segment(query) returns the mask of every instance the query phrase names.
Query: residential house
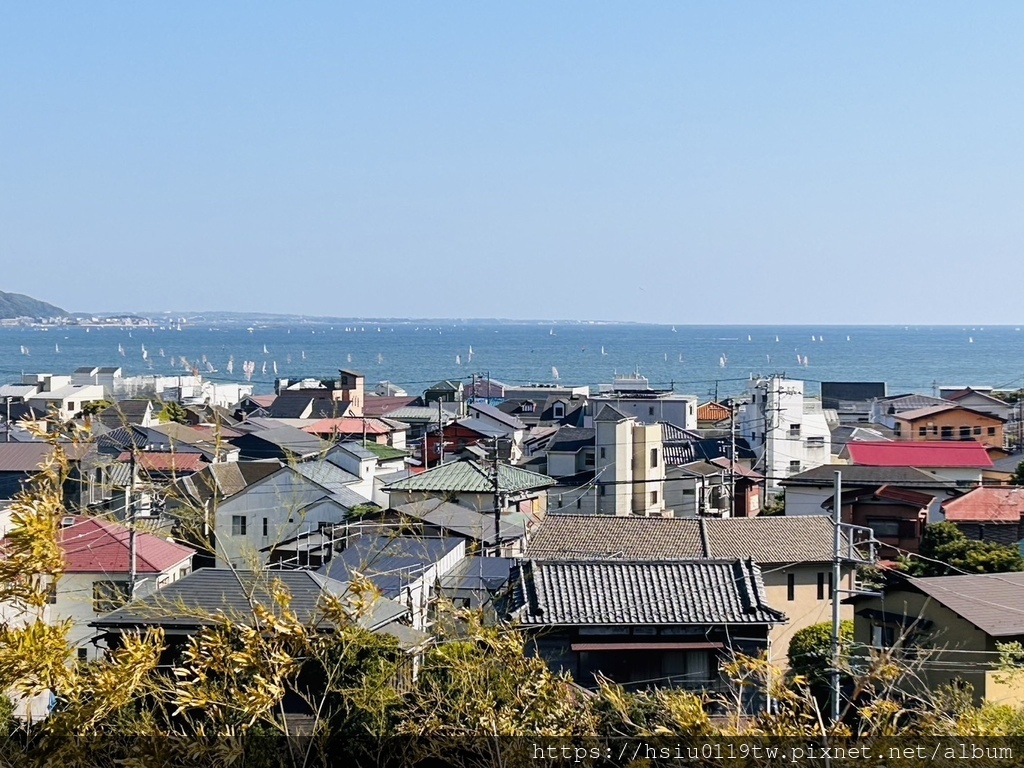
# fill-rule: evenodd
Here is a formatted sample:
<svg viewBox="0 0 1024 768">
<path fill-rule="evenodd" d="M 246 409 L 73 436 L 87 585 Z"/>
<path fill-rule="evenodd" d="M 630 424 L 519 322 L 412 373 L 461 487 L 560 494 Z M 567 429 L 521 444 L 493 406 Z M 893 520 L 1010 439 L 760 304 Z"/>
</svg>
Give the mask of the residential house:
<svg viewBox="0 0 1024 768">
<path fill-rule="evenodd" d="M 1024 539 L 1024 530 L 1021 525 L 1024 520 L 1024 487 L 1017 486 L 1001 487 L 983 486 L 971 490 L 961 496 L 943 501 L 942 508 L 945 520 L 954 524 L 970 539 L 996 542 L 1001 544 L 1019 547 Z"/>
<path fill-rule="evenodd" d="M 675 517 L 715 516 L 729 517 L 731 505 L 729 495 L 730 490 L 728 473 L 723 466 L 701 460 L 686 464 L 669 467 L 666 472 L 665 491 L 665 506 Z"/>
<path fill-rule="evenodd" d="M 648 379 L 638 373 L 615 376 L 612 384 L 602 386 L 599 393 L 590 397 L 591 411 L 595 415 L 600 413 L 604 406 L 611 406 L 619 412 L 632 417 L 640 424 L 652 424 L 658 422 L 669 422 L 680 426 L 685 429 L 697 429 L 697 410 L 698 400 L 696 396 L 676 394 L 673 388 L 652 388 Z"/>
<path fill-rule="evenodd" d="M 594 419 L 596 455 L 594 489 L 596 514 L 661 516 L 665 514 L 665 464 L 662 440 L 662 427 L 660 423 L 642 423 L 605 403 Z"/>
<path fill-rule="evenodd" d="M 497 406 L 500 411 L 520 421 L 528 427 L 535 427 L 544 425 L 585 427 L 589 421 L 590 409 L 587 397 L 583 395 L 565 394 L 545 394 L 534 398 L 517 398 L 504 401 Z"/>
<path fill-rule="evenodd" d="M 963 407 L 991 415 L 1005 422 L 1009 421 L 1014 414 L 1015 406 L 992 395 L 993 387 L 939 387 L 939 396 Z"/>
<path fill-rule="evenodd" d="M 957 494 L 955 482 L 910 466 L 876 466 L 852 464 L 848 465 L 824 465 L 793 476 L 780 483 L 785 490 L 785 516 L 821 515 L 826 501 L 833 496 L 835 487 L 835 472 L 841 471 L 843 493 L 855 493 L 865 490 L 874 490 L 886 485 L 929 493 L 937 500 L 929 508 L 928 523 L 942 521 L 941 502 Z"/>
<path fill-rule="evenodd" d="M 523 421 L 502 411 L 496 407 L 484 402 L 469 402 L 467 406 L 467 414 L 472 418 L 477 419 L 492 428 L 503 431 L 510 447 L 509 460 L 513 463 L 518 463 L 523 455 L 523 443 L 528 427 Z"/>
<path fill-rule="evenodd" d="M 738 423 L 740 433 L 760 459 L 756 466 L 766 477 L 767 489 L 772 490 L 779 488 L 779 483 L 790 476 L 830 462 L 831 458 L 831 432 L 820 401 L 804 397 L 804 382 L 775 376 L 753 379 L 749 385 L 751 401 L 741 407 Z"/>
<path fill-rule="evenodd" d="M 423 400 L 425 405 L 436 405 L 437 402 L 462 404 L 465 399 L 465 386 L 461 381 L 453 380 L 444 380 L 434 384 L 425 390 L 423 394 Z"/>
<path fill-rule="evenodd" d="M 368 578 L 382 595 L 406 607 L 412 629 L 426 631 L 432 623 L 437 594 L 436 590 L 437 582 L 465 558 L 466 539 L 383 535 L 360 535 L 349 541 L 345 549 L 317 570 L 319 574 L 336 580 L 351 581 L 356 573 Z"/>
<path fill-rule="evenodd" d="M 474 555 L 467 556 L 441 577 L 437 585 L 437 593 L 439 598 L 449 601 L 454 608 L 480 611 L 485 622 L 492 623 L 502 618 L 510 587 L 514 566 L 519 561 L 511 558 Z"/>
<path fill-rule="evenodd" d="M 479 512 L 493 514 L 496 500 L 501 509 L 502 518 L 514 523 L 535 524 L 545 513 L 547 506 L 546 489 L 555 483 L 551 477 L 506 464 L 498 464 L 496 477 L 494 466 L 485 466 L 473 460 L 463 460 L 440 465 L 396 481 L 383 488 L 389 495 L 391 508 L 435 498 L 442 498 Z"/>
<path fill-rule="evenodd" d="M 895 561 L 902 555 L 918 553 L 923 532 L 928 522 L 930 508 L 936 504 L 936 494 L 926 491 L 886 484 L 876 488 L 847 489 L 842 492 L 842 522 L 870 529 L 879 545 L 879 557 Z M 823 508 L 831 514 L 834 504 L 834 495 L 823 502 Z"/>
<path fill-rule="evenodd" d="M 697 429 L 713 429 L 718 427 L 723 424 L 727 424 L 733 416 L 732 409 L 727 406 L 717 402 L 709 401 L 698 406 L 697 411 Z"/>
<path fill-rule="evenodd" d="M 896 416 L 903 412 L 944 405 L 949 405 L 950 401 L 937 397 L 911 393 L 877 398 L 871 402 L 867 420 L 872 423 L 880 424 L 894 431 L 896 424 Z"/>
<path fill-rule="evenodd" d="M 735 652 L 754 655 L 767 651 L 771 629 L 787 621 L 784 614 L 768 606 L 759 567 L 748 560 L 665 561 L 603 560 L 543 560 L 530 558 L 522 561 L 520 575 L 515 581 L 511 617 L 526 631 L 533 647 L 555 672 L 568 672 L 581 685 L 594 688 L 601 676 L 630 689 L 670 687 L 725 693 L 730 687 L 719 666 Z"/>
<path fill-rule="evenodd" d="M 974 440 L 988 447 L 1001 449 L 1004 447 L 1003 420 L 987 413 L 953 404 L 947 404 L 900 412 L 893 417 L 895 422 L 894 432 L 898 440 L 933 441 Z"/>
<path fill-rule="evenodd" d="M 132 572 L 128 528 L 113 521 L 81 515 L 67 515 L 62 518 L 57 541 L 64 558 L 64 572 L 54 584 L 44 616 L 45 620 L 54 624 L 67 620 L 71 622 L 67 640 L 78 660 L 92 660 L 102 657 L 102 651 L 95 646 L 96 634 L 89 624 L 94 618 L 124 605 L 132 591 L 131 578 Z M 135 595 L 149 595 L 191 573 L 194 550 L 144 532 L 135 534 Z M 7 605 L 2 607 L 5 620 L 17 623 L 19 614 L 13 606 Z"/>
<path fill-rule="evenodd" d="M 913 467 L 943 480 L 954 482 L 959 487 L 971 487 L 981 484 L 983 471 L 992 467 L 993 463 L 984 445 L 974 440 L 966 441 L 940 442 L 897 441 L 893 442 L 854 442 L 847 444 L 840 454 L 840 459 L 856 465 L 888 468 Z"/>
<path fill-rule="evenodd" d="M 849 599 L 854 607 L 854 643 L 855 653 L 864 656 L 883 655 L 905 663 L 914 673 L 903 675 L 896 682 L 911 695 L 931 693 L 945 685 L 972 692 L 975 705 L 985 702 L 1019 707 L 1024 701 L 1024 684 L 1017 675 L 1008 674 L 998 666 L 1000 644 L 1024 642 L 1024 573 L 1001 573 L 919 578 L 903 578 L 893 575 L 882 596 L 860 596 Z"/>
<path fill-rule="evenodd" d="M 108 429 L 115 429 L 123 426 L 134 425 L 144 427 L 149 427 L 155 423 L 153 404 L 149 399 L 120 400 L 96 414 L 95 420 Z"/>
<path fill-rule="evenodd" d="M 509 460 L 510 449 L 506 429 L 493 426 L 489 423 L 477 418 L 462 418 L 428 432 L 425 437 L 425 450 L 422 457 L 424 466 L 434 466 L 448 457 L 461 454 L 470 446 L 480 446 L 486 453 L 493 450 L 499 441 L 504 441 L 504 459 Z"/>
<path fill-rule="evenodd" d="M 267 459 L 276 459 L 286 461 L 301 461 L 325 452 L 327 445 L 317 437 L 292 426 L 283 425 L 275 427 L 253 431 L 231 439 L 230 443 L 239 449 L 239 460 L 251 461 Z"/>
<path fill-rule="evenodd" d="M 103 386 L 91 384 L 78 386 L 64 382 L 69 381 L 70 377 L 44 375 L 41 390 L 26 399 L 25 404 L 48 415 L 53 414 L 62 422 L 70 421 L 89 404 L 105 400 Z M 61 386 L 54 385 L 61 382 Z"/>
<path fill-rule="evenodd" d="M 203 629 L 230 621 L 241 626 L 253 626 L 257 620 L 253 608 L 257 605 L 274 615 L 280 615 L 282 608 L 276 598 L 272 584 L 281 586 L 290 597 L 287 609 L 304 625 L 314 631 L 329 633 L 336 629 L 332 616 L 332 605 L 350 606 L 355 596 L 349 584 L 306 570 L 251 571 L 201 568 L 156 593 L 139 598 L 92 622 L 103 647 L 115 649 L 121 645 L 123 634 L 157 627 L 163 632 L 167 646 L 160 663 L 169 664 L 178 660 L 189 639 Z M 367 600 L 363 610 L 349 609 L 356 622 L 369 632 L 397 636 L 401 648 L 408 652 L 415 652 L 425 639 L 406 625 L 409 610 L 398 602 L 384 597 Z M 286 711 L 306 710 L 300 698 L 289 691 L 283 704 Z"/>
<path fill-rule="evenodd" d="M 401 422 L 363 416 L 365 417 L 329 418 L 319 420 L 300 429 L 325 441 L 335 442 L 353 440 L 358 440 L 392 446 L 401 449 L 406 445 L 405 435 L 409 427 Z"/>
<path fill-rule="evenodd" d="M 238 462 L 210 465 L 198 473 L 178 480 L 166 492 L 166 515 L 175 521 L 179 537 L 196 544 L 201 553 L 197 563 L 220 567 L 250 567 L 288 559 L 275 553 L 277 546 L 293 541 L 301 534 L 315 533 L 324 527 L 342 523 L 354 506 L 369 503 L 369 499 L 351 489 L 360 479 L 327 460 L 286 465 L 275 462 Z"/>
<path fill-rule="evenodd" d="M 564 514 L 552 514 L 547 517 L 528 541 L 526 557 L 542 560 L 592 559 L 655 562 L 683 560 L 752 560 L 761 567 L 766 605 L 789 616 L 788 622 L 774 626 L 769 634 L 772 660 L 784 664 L 793 633 L 807 626 L 831 619 L 831 581 L 834 527 L 827 516 L 793 518 L 777 516 L 745 518 L 666 518 L 608 517 Z M 853 568 L 844 564 L 841 588 L 850 589 L 853 585 Z M 843 532 L 842 545 L 845 552 L 851 543 L 848 535 Z M 844 618 L 852 618 L 852 610 L 844 606 L 841 611 Z"/>
<path fill-rule="evenodd" d="M 91 366 L 83 366 L 74 370 L 71 377 L 71 384 L 78 386 L 95 385 L 102 386 L 105 394 L 104 399 L 109 399 L 114 397 L 122 376 L 122 368 L 114 366 L 95 367 Z"/>
<path fill-rule="evenodd" d="M 505 392 L 508 385 L 489 377 L 474 376 L 470 386 L 465 392 L 467 403 L 485 404 L 496 406 L 506 398 Z"/>
<path fill-rule="evenodd" d="M 495 520 L 494 514 L 487 514 L 452 503 L 439 498 L 432 498 L 416 502 L 400 505 L 387 513 L 384 519 L 404 523 L 414 523 L 423 535 L 434 536 L 456 537 L 465 539 L 470 550 L 494 554 L 498 550 L 505 556 L 521 555 L 524 547 L 527 530 L 526 525 L 501 519 Z"/>
</svg>

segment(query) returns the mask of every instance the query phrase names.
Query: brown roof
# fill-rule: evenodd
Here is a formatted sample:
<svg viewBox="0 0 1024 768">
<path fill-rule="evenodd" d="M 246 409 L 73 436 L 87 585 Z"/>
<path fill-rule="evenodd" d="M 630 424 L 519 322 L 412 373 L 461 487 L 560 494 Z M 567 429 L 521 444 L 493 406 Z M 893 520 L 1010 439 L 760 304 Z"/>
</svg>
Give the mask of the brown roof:
<svg viewBox="0 0 1024 768">
<path fill-rule="evenodd" d="M 902 421 L 915 421 L 932 416 L 952 411 L 986 417 L 993 421 L 1004 422 L 1005 419 L 977 410 L 954 404 L 948 405 L 938 405 L 906 411 L 896 414 L 895 418 Z"/>
<path fill-rule="evenodd" d="M 363 409 L 363 414 L 369 416 L 379 416 L 384 415 L 400 408 L 408 406 L 419 401 L 419 397 L 415 396 L 368 396 L 364 398 Z"/>
<path fill-rule="evenodd" d="M 0 472 L 17 472 L 32 473 L 38 470 L 51 454 L 53 449 L 49 442 L 0 442 Z M 82 459 L 91 447 L 87 444 L 76 444 L 68 443 L 61 446 L 70 462 Z"/>
<path fill-rule="evenodd" d="M 657 518 L 617 516 L 551 514 L 545 518 L 529 542 L 527 556 L 538 558 L 575 559 L 611 558 L 646 560 L 722 558 L 726 559 L 749 558 L 761 563 L 822 562 L 832 559 L 832 521 L 826 516 L 727 518 Z"/>
<path fill-rule="evenodd" d="M 989 635 L 995 637 L 1024 635 L 1024 573 L 1013 573 L 963 575 L 909 579 L 909 585 L 925 594 L 954 612 Z"/>
<path fill-rule="evenodd" d="M 698 406 L 697 413 L 697 417 L 698 421 L 707 421 L 718 422 L 730 418 L 731 412 L 729 408 L 713 401 Z"/>
<path fill-rule="evenodd" d="M 138 452 L 135 457 L 139 468 L 149 471 L 164 472 L 193 473 L 202 469 L 207 465 L 201 453 L 165 452 L 147 451 L 149 452 Z M 122 462 L 131 460 L 131 452 L 124 452 L 117 459 Z"/>
<path fill-rule="evenodd" d="M 988 487 L 977 487 L 963 496 L 945 501 L 942 506 L 945 513 L 945 520 L 952 522 L 993 522 L 1018 523 L 1024 516 L 1024 487 Z"/>
</svg>

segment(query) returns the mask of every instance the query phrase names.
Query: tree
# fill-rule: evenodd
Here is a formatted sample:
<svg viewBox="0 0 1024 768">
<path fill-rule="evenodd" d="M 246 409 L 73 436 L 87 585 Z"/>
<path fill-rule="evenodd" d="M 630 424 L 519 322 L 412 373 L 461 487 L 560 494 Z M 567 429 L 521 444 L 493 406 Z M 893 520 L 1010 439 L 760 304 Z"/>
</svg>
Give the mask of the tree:
<svg viewBox="0 0 1024 768">
<path fill-rule="evenodd" d="M 762 506 L 760 516 L 780 516 L 785 514 L 785 497 L 784 492 L 768 497 Z"/>
<path fill-rule="evenodd" d="M 968 539 L 958 527 L 947 521 L 926 526 L 919 550 L 921 557 L 904 558 L 903 567 L 909 574 L 920 577 L 949 575 L 957 573 L 996 573 L 1024 571 L 1024 558 L 1016 547 L 991 542 Z"/>
<path fill-rule="evenodd" d="M 1020 461 L 1017 465 L 1015 470 L 1011 478 L 1011 484 L 1018 486 L 1024 485 L 1024 461 Z"/>
<path fill-rule="evenodd" d="M 832 656 L 831 638 L 832 626 L 830 621 L 805 627 L 794 633 L 789 648 L 790 667 L 793 674 L 802 676 L 812 685 L 825 683 L 828 678 Z M 854 625 L 852 620 L 843 620 L 840 624 L 840 647 L 847 647 L 853 642 L 854 632 Z"/>
<path fill-rule="evenodd" d="M 187 424 L 187 413 L 181 405 L 173 401 L 165 403 L 158 417 L 160 422 L 172 422 L 180 424 Z"/>
</svg>

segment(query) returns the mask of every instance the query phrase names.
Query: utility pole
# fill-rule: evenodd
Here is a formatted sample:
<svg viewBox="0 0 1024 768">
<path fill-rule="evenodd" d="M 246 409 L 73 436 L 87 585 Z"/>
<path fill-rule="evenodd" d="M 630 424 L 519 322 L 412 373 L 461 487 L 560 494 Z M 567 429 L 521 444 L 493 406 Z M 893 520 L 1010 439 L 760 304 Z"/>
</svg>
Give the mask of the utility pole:
<svg viewBox="0 0 1024 768">
<path fill-rule="evenodd" d="M 6 399 L 6 411 L 5 434 L 5 442 L 10 442 L 11 433 L 10 418 L 10 413 L 11 397 L 7 396 Z"/>
<path fill-rule="evenodd" d="M 840 716 L 840 632 L 841 626 L 839 597 L 840 593 L 841 561 L 842 489 L 842 472 L 837 470 L 835 474 L 833 505 L 833 547 L 832 580 L 831 675 L 831 721 L 834 725 L 838 723 Z"/>
<path fill-rule="evenodd" d="M 730 452 L 729 456 L 730 460 L 729 483 L 729 502 L 732 506 L 731 515 L 736 516 L 736 485 L 735 474 L 736 452 L 735 409 L 735 398 L 731 398 L 730 403 Z"/>
<path fill-rule="evenodd" d="M 133 443 L 130 462 L 129 498 L 127 508 L 129 539 L 129 573 L 128 596 L 129 601 L 134 600 L 137 574 L 136 509 L 135 496 L 136 448 Z"/>
<path fill-rule="evenodd" d="M 443 464 L 444 456 L 444 433 L 442 401 L 438 398 L 438 411 L 439 423 L 438 427 L 439 433 L 439 440 L 438 444 L 439 448 L 439 454 L 438 465 Z"/>
<path fill-rule="evenodd" d="M 498 438 L 496 435 L 493 439 L 494 458 L 493 465 L 493 475 L 494 517 L 495 557 L 500 557 L 501 553 L 501 517 L 503 505 L 503 501 L 501 492 L 499 474 L 499 455 Z"/>
</svg>

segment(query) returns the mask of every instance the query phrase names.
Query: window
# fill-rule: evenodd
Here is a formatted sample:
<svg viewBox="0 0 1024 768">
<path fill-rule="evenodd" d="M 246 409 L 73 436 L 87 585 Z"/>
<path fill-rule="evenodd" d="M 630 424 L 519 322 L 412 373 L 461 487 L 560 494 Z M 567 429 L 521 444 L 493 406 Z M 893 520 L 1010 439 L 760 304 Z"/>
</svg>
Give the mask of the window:
<svg viewBox="0 0 1024 768">
<path fill-rule="evenodd" d="M 56 604 L 57 600 L 57 582 L 52 582 L 47 589 L 47 603 L 51 605 Z"/>
<path fill-rule="evenodd" d="M 606 490 L 607 486 L 601 484 L 600 489 L 600 493 L 599 495 L 603 497 L 606 496 Z"/>
<path fill-rule="evenodd" d="M 981 435 L 982 433 L 982 428 L 979 426 L 975 426 L 973 429 L 973 434 L 976 435 Z"/>
<path fill-rule="evenodd" d="M 927 427 L 919 427 L 919 428 L 918 432 L 919 436 L 923 437 L 927 435 Z"/>
<path fill-rule="evenodd" d="M 237 515 L 233 515 L 231 519 L 231 532 L 233 536 L 242 536 L 246 535 L 247 519 L 245 516 Z"/>
<path fill-rule="evenodd" d="M 876 625 L 872 627 L 872 646 L 877 649 L 881 649 L 890 648 L 895 645 L 897 636 L 895 627 L 886 625 Z"/>
<path fill-rule="evenodd" d="M 577 497 L 576 502 L 576 507 L 577 509 L 581 509 L 581 503 L 582 497 Z"/>
<path fill-rule="evenodd" d="M 88 659 L 88 650 L 85 648 L 77 648 L 77 658 L 79 662 L 86 662 Z"/>
<path fill-rule="evenodd" d="M 987 430 L 987 434 L 990 436 L 995 436 L 996 434 L 996 427 L 988 427 Z"/>
<path fill-rule="evenodd" d="M 596 462 L 593 452 L 587 449 L 584 454 L 584 465 L 587 467 L 594 467 Z"/>
<path fill-rule="evenodd" d="M 877 538 L 899 538 L 900 532 L 900 522 L 896 520 L 870 519 L 866 522 Z"/>
<path fill-rule="evenodd" d="M 831 598 L 833 591 L 833 574 L 830 572 L 819 572 L 817 575 L 817 600 L 823 600 Z M 827 592 L 826 590 L 827 583 Z"/>
<path fill-rule="evenodd" d="M 648 411 L 648 415 L 653 416 L 655 413 L 655 409 L 653 406 L 649 406 Z"/>
<path fill-rule="evenodd" d="M 652 469 L 658 467 L 658 449 L 653 447 L 650 451 L 650 463 Z"/>
<path fill-rule="evenodd" d="M 179 568 L 177 578 L 179 579 L 183 578 L 188 575 L 189 571 L 189 567 L 186 567 Z"/>
<path fill-rule="evenodd" d="M 972 430 L 970 426 L 961 426 L 959 429 L 959 435 L 960 439 L 970 439 Z"/>
<path fill-rule="evenodd" d="M 108 613 L 124 605 L 128 599 L 128 582 L 102 580 L 93 582 L 93 608 L 96 613 Z"/>
<path fill-rule="evenodd" d="M 795 601 L 795 574 L 790 572 L 787 576 L 787 601 Z"/>
<path fill-rule="evenodd" d="M 941 438 L 945 440 L 953 438 L 953 426 L 941 426 Z"/>
<path fill-rule="evenodd" d="M 563 418 L 565 414 L 564 404 L 559 403 L 554 405 L 553 410 L 553 414 L 554 418 Z"/>
<path fill-rule="evenodd" d="M 602 460 L 606 458 L 606 448 L 601 446 L 599 450 L 600 456 Z"/>
<path fill-rule="evenodd" d="M 526 402 L 521 404 L 521 413 L 533 413 L 535 408 L 535 404 L 531 402 Z"/>
<path fill-rule="evenodd" d="M 789 462 L 789 468 L 790 472 L 799 472 L 801 469 L 801 462 L 798 460 L 793 460 Z"/>
<path fill-rule="evenodd" d="M 267 538 L 268 534 L 268 518 L 264 517 L 262 520 L 262 536 Z"/>
<path fill-rule="evenodd" d="M 658 492 L 659 491 L 655 490 L 650 492 L 650 502 L 652 506 L 658 504 Z"/>
<path fill-rule="evenodd" d="M 791 424 L 789 428 L 789 437 L 799 437 L 801 433 L 801 424 Z"/>
</svg>

